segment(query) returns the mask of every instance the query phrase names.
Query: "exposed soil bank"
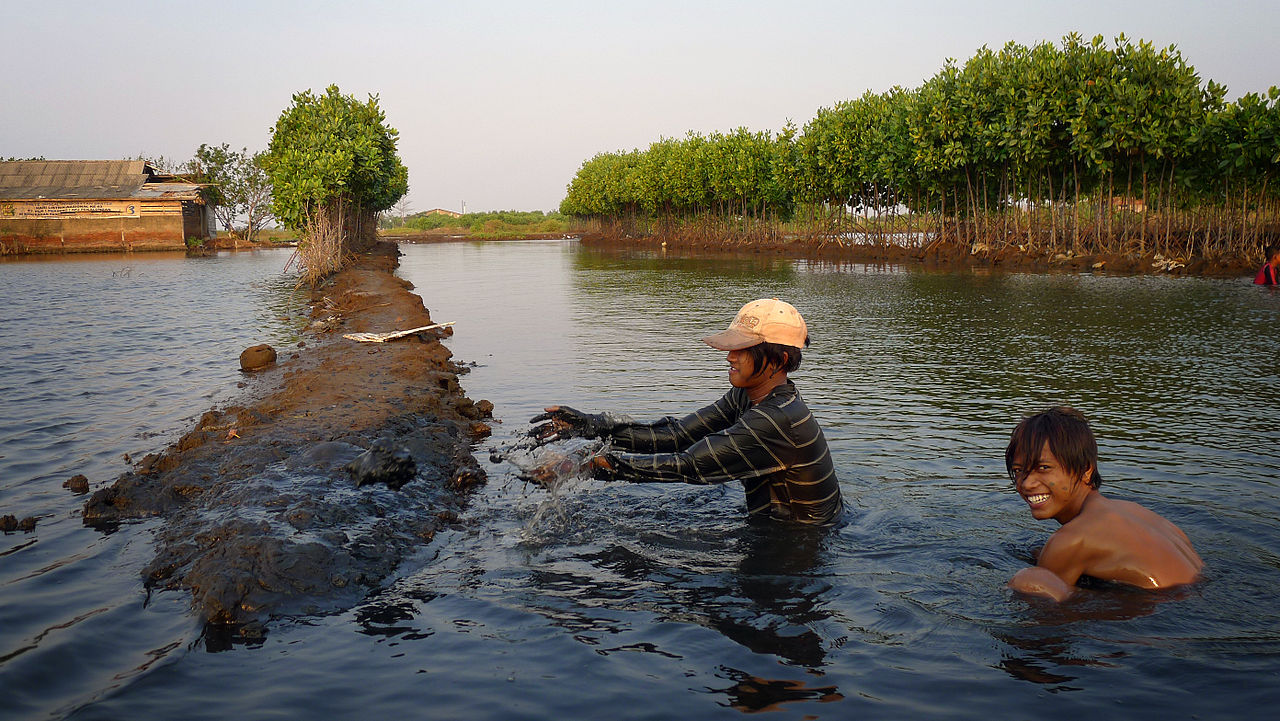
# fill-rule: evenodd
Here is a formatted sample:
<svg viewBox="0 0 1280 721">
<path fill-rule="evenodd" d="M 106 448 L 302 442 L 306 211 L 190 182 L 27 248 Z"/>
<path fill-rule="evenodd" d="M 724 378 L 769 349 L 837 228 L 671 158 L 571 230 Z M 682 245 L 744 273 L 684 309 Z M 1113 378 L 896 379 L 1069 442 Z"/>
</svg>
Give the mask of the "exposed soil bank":
<svg viewBox="0 0 1280 721">
<path fill-rule="evenodd" d="M 656 236 L 620 238 L 598 233 L 582 235 L 583 246 L 614 248 L 667 249 L 672 251 L 772 255 L 839 262 L 900 264 L 942 269 L 967 268 L 986 268 L 1034 272 L 1054 271 L 1135 274 L 1152 273 L 1217 277 L 1251 276 L 1257 269 L 1254 265 L 1238 259 L 1208 259 L 1193 257 L 1171 264 L 1161 263 L 1154 253 L 1139 255 L 1096 254 L 1067 256 L 1059 253 L 1022 252 L 1015 246 L 992 252 L 972 252 L 967 245 L 949 242 L 932 244 L 923 248 L 907 248 L 899 246 L 793 240 L 767 241 L 713 240 L 694 240 Z"/>
<path fill-rule="evenodd" d="M 380 234 L 381 239 L 407 243 L 418 244 L 448 242 L 471 240 L 541 240 L 564 239 L 578 237 L 574 234 L 523 232 L 513 231 L 509 233 L 501 233 L 474 235 L 468 230 L 455 228 L 444 228 L 427 231 L 419 231 L 410 233 Z"/>
<path fill-rule="evenodd" d="M 482 420 L 493 406 L 473 403 L 458 386 L 459 368 L 439 339 L 447 331 L 435 330 L 385 343 L 359 343 L 342 337 L 343 333 L 394 331 L 433 323 L 411 284 L 392 275 L 400 254 L 394 244 L 383 242 L 313 292 L 308 338 L 295 349 L 280 349 L 279 362 L 249 377 L 244 396 L 236 404 L 206 412 L 194 429 L 161 453 L 149 455 L 109 486 L 94 493 L 83 509 L 86 524 L 109 528 L 123 520 L 161 515 L 165 519 L 156 534 L 156 556 L 144 572 L 148 586 L 191 589 L 194 607 L 210 622 L 242 624 L 282 613 L 310 612 L 349 606 L 391 574 L 403 560 L 427 546 L 439 528 L 454 520 L 469 488 L 485 479 L 471 452 L 471 443 L 489 432 Z M 359 487 L 345 466 L 378 440 L 411 454 L 417 472 L 399 491 L 382 484 Z"/>
<path fill-rule="evenodd" d="M 230 250 L 234 251 L 292 247 L 297 247 L 296 239 L 278 236 L 273 237 L 262 233 L 254 240 L 250 241 L 231 234 L 227 234 L 205 240 L 200 246 L 188 249 L 188 254 L 196 256 L 203 255 L 216 255 L 218 251 Z"/>
<path fill-rule="evenodd" d="M 81 253 L 169 251 L 186 249 L 186 244 L 181 238 L 140 232 L 109 231 L 105 232 L 84 232 L 75 234 L 69 239 L 62 235 L 7 233 L 0 235 L 0 256 L 11 255 L 37 255 Z"/>
</svg>

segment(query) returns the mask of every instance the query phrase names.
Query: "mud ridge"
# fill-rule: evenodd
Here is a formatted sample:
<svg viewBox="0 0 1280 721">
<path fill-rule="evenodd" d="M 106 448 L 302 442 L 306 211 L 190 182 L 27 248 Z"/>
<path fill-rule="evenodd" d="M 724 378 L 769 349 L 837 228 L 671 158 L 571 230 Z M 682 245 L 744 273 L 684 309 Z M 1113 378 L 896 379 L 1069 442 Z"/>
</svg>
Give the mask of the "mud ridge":
<svg viewBox="0 0 1280 721">
<path fill-rule="evenodd" d="M 463 371 L 440 341 L 451 329 L 430 330 L 387 343 L 360 343 L 342 337 L 344 333 L 393 331 L 430 325 L 433 321 L 409 282 L 393 276 L 400 254 L 395 244 L 382 242 L 312 293 L 310 326 L 298 348 L 282 350 L 276 364 L 253 374 L 236 403 L 209 411 L 175 444 L 146 458 L 88 499 L 83 510 L 85 524 L 110 531 L 126 520 L 162 517 L 155 534 L 156 556 L 143 572 L 147 588 L 190 589 L 194 610 L 211 624 L 258 624 L 280 614 L 325 612 L 350 607 L 391 575 L 403 561 L 427 549 L 438 530 L 456 521 L 470 488 L 486 480 L 472 453 L 472 444 L 487 434 L 492 404 L 467 399 L 457 378 Z M 413 474 L 407 482 L 358 484 L 347 465 L 374 446 L 396 449 Z"/>
<path fill-rule="evenodd" d="M 1014 246 L 993 250 L 979 248 L 976 252 L 966 244 L 951 242 L 933 243 L 923 248 L 911 248 L 895 245 L 809 241 L 796 239 L 756 240 L 694 240 L 681 237 L 639 236 L 616 237 L 610 234 L 590 233 L 581 236 L 582 245 L 599 248 L 657 250 L 673 252 L 790 257 L 836 263 L 863 263 L 916 266 L 941 270 L 976 268 L 1031 272 L 1087 272 L 1126 275 L 1158 274 L 1213 277 L 1236 277 L 1254 274 L 1258 265 L 1238 258 L 1207 259 L 1200 257 L 1164 259 L 1155 252 L 1120 254 L 1075 254 L 1040 250 L 1026 251 Z"/>
</svg>

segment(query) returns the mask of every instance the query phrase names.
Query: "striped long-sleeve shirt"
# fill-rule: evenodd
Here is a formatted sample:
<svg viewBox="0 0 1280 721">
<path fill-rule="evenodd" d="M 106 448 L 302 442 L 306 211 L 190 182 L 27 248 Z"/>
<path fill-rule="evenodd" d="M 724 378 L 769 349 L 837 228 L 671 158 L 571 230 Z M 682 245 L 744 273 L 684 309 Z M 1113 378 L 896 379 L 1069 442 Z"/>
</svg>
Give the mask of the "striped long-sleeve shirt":
<svg viewBox="0 0 1280 721">
<path fill-rule="evenodd" d="M 667 417 L 650 424 L 630 423 L 615 428 L 608 436 L 619 451 L 605 454 L 615 469 L 611 477 L 634 482 L 681 482 L 695 484 L 711 484 L 739 480 L 744 486 L 749 514 L 810 524 L 831 524 L 844 508 L 824 434 L 793 384 L 789 382 L 777 387 L 754 406 L 744 389 L 734 388 L 716 402 L 681 419 Z"/>
</svg>

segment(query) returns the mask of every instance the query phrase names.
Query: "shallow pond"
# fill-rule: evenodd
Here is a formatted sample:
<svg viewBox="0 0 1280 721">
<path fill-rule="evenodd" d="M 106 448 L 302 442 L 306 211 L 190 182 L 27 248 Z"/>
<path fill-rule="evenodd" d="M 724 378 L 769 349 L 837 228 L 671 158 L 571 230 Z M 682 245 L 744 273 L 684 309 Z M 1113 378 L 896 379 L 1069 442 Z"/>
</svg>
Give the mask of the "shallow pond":
<svg viewBox="0 0 1280 721">
<path fill-rule="evenodd" d="M 1279 294 L 1236 280 L 927 272 L 861 265 L 838 266 L 768 258 L 684 258 L 589 251 L 569 241 L 407 245 L 399 274 L 413 282 L 437 321 L 458 321 L 450 346 L 459 360 L 477 364 L 461 381 L 471 397 L 496 403 L 495 435 L 477 454 L 509 444 L 547 402 L 621 411 L 645 418 L 688 412 L 717 398 L 727 387 L 724 356 L 696 339 L 723 327 L 746 299 L 779 295 L 804 311 L 814 341 L 794 379 L 826 431 L 850 512 L 842 527 L 816 534 L 744 524 L 740 489 L 569 482 L 554 496 L 518 481 L 507 464 L 493 464 L 461 527 L 440 536 L 384 590 L 344 614 L 279 620 L 260 643 L 245 646 L 202 635 L 177 593 L 145 597 L 136 573 L 147 558 L 147 523 L 106 535 L 76 527 L 76 500 L 58 486 L 74 471 L 103 479 L 120 470 L 106 459 L 159 447 L 235 382 L 234 371 L 174 381 L 172 360 L 135 360 L 128 341 L 109 353 L 137 367 L 116 393 L 69 401 L 103 382 L 69 350 L 48 350 L 62 365 L 56 392 L 5 408 L 0 510 L 50 513 L 36 532 L 0 537 L 0 685 L 19 690 L 0 712 L 80 718 L 383 715 L 498 719 L 727 717 L 768 709 L 783 718 L 914 717 L 1243 716 L 1280 699 L 1280 446 Z M 1022 413 L 1065 402 L 1088 412 L 1099 437 L 1105 493 L 1141 502 L 1177 522 L 1208 564 L 1202 584 L 1170 594 L 1097 588 L 1061 607 L 1014 597 L 1003 585 L 1055 528 L 1032 520 L 1003 473 L 1002 446 Z M 292 283 L 257 274 L 235 257 L 212 261 L 242 334 L 203 327 L 179 309 L 146 332 L 172 333 L 180 365 L 209 368 L 261 338 L 286 343 L 297 324 L 287 310 L 263 314 L 264 295 L 282 304 Z M 25 310 L 5 318 L 5 339 L 42 332 L 42 346 L 107 323 L 72 311 L 64 322 L 23 323 Z M 72 309 L 96 305 L 118 278 L 96 271 L 93 282 L 39 281 L 58 290 L 44 305 Z M 3 357 L 5 393 L 31 379 L 31 349 Z M 177 385 L 202 387 L 177 406 L 137 410 L 139 400 Z M 22 307 L 26 294 L 10 293 L 13 264 L 0 264 L 6 299 Z M 109 433 L 92 432 L 131 412 L 137 417 Z M 64 439 L 66 454 L 38 445 L 43 437 Z M 20 426 L 49 427 L 30 442 Z M 122 333 L 94 332 L 103 347 Z M 134 275 L 148 262 L 131 256 Z"/>
</svg>

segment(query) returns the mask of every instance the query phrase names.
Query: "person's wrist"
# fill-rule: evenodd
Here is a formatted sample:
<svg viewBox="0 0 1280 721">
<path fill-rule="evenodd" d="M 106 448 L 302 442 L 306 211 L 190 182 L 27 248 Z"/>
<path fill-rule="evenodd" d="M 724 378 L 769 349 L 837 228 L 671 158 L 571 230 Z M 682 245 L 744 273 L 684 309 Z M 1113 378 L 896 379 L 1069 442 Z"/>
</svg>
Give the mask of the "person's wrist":
<svg viewBox="0 0 1280 721">
<path fill-rule="evenodd" d="M 612 461 L 604 454 L 599 454 L 592 457 L 588 463 L 591 473 L 594 478 L 608 480 L 613 478 L 615 471 Z"/>
</svg>

